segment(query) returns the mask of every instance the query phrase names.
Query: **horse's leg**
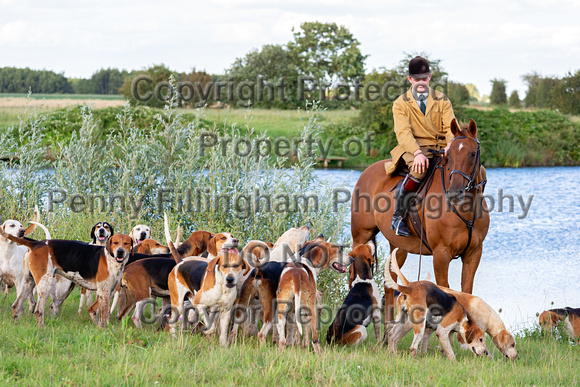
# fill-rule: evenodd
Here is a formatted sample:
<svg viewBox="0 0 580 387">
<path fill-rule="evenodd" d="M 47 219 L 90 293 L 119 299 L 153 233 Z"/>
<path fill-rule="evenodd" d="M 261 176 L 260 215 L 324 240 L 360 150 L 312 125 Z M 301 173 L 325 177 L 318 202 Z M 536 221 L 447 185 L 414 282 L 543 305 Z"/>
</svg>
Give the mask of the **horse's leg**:
<svg viewBox="0 0 580 387">
<path fill-rule="evenodd" d="M 461 287 L 462 292 L 471 294 L 473 289 L 474 277 L 480 261 L 482 253 L 482 243 L 474 249 L 466 253 L 462 259 L 462 276 Z"/>
<path fill-rule="evenodd" d="M 445 287 L 449 287 L 448 276 L 448 272 L 450 263 L 452 259 L 447 249 L 436 249 L 433 253 L 433 264 L 435 277 L 437 285 Z"/>
<path fill-rule="evenodd" d="M 370 223 L 362 221 L 361 217 L 367 218 L 368 217 L 367 221 L 373 217 L 369 214 L 353 213 L 351 219 L 351 232 L 353 240 L 353 248 L 359 245 L 366 243 L 375 237 L 380 230 L 376 226 L 373 218 L 372 227 Z"/>
<path fill-rule="evenodd" d="M 385 316 L 385 320 L 384 324 L 385 330 L 383 339 L 383 343 L 387 345 L 388 338 L 388 334 L 390 330 L 393 325 L 394 317 L 395 317 L 394 310 L 394 290 L 386 286 L 384 287 L 385 293 L 384 310 Z M 404 264 L 407 257 L 407 252 L 399 249 L 396 254 L 397 263 L 400 269 Z M 395 246 L 391 243 L 389 243 L 391 253 L 398 246 Z M 390 272 L 391 276 L 396 283 L 397 277 L 395 273 Z"/>
</svg>

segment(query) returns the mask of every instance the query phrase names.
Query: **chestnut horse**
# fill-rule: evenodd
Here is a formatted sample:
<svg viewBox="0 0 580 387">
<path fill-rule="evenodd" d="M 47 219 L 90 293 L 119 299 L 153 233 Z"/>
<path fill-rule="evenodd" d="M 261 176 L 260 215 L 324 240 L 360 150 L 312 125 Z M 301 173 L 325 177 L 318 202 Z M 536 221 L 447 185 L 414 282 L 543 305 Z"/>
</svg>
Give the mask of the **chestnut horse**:
<svg viewBox="0 0 580 387">
<path fill-rule="evenodd" d="M 462 268 L 461 291 L 472 293 L 474 277 L 482 254 L 482 243 L 488 231 L 490 220 L 486 202 L 482 195 L 485 182 L 482 182 L 479 141 L 477 139 L 477 127 L 472 119 L 468 125 L 460 127 L 454 118 L 450 127 L 454 137 L 446 155 L 434 172 L 433 180 L 426 197 L 417 209 L 426 233 L 426 239 L 432 251 L 432 255 L 424 243 L 420 253 L 433 256 L 433 265 L 437 285 L 448 287 L 448 271 L 450 262 L 460 255 L 463 264 Z M 351 231 L 353 239 L 353 248 L 374 238 L 380 230 L 389 242 L 391 252 L 398 247 L 396 257 L 399 268 L 403 266 L 408 253 L 419 254 L 421 241 L 414 229 L 409 237 L 396 236 L 394 231 L 390 229 L 395 200 L 395 186 L 403 177 L 385 174 L 385 160 L 375 163 L 364 170 L 357 182 L 353 191 L 351 213 Z M 394 290 L 385 287 L 385 328 L 388 329 L 393 318 Z"/>
</svg>

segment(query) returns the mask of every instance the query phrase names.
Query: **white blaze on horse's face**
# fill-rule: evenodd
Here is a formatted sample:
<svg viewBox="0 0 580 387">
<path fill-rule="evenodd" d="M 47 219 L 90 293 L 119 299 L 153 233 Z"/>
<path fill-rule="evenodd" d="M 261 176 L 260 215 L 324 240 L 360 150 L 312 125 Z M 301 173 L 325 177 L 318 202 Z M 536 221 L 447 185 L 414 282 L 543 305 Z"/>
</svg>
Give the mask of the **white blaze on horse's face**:
<svg viewBox="0 0 580 387">
<path fill-rule="evenodd" d="M 463 148 L 463 144 L 460 144 L 458 151 L 459 149 L 459 151 Z"/>
</svg>

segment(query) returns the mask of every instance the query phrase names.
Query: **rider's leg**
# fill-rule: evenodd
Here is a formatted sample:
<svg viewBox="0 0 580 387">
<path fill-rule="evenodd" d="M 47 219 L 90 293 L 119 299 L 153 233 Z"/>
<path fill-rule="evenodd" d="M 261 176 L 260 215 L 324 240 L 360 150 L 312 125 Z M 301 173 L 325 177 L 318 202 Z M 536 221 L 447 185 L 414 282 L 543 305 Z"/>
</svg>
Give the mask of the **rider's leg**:
<svg viewBox="0 0 580 387">
<path fill-rule="evenodd" d="M 391 229 L 395 231 L 396 235 L 403 236 L 411 236 L 411 231 L 408 226 L 406 220 L 407 215 L 413 195 L 418 189 L 422 178 L 424 177 L 426 173 L 417 173 L 410 170 L 414 160 L 413 155 L 406 153 L 402 156 L 411 172 L 405 177 L 403 181 L 398 187 L 395 194 L 396 198 L 395 207 L 392 220 Z"/>
</svg>

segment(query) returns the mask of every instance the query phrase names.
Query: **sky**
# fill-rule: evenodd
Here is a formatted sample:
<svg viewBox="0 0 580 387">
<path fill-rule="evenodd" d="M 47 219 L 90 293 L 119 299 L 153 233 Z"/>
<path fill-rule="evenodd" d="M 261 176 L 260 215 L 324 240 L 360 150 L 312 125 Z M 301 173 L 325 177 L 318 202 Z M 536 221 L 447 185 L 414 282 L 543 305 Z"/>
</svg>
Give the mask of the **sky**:
<svg viewBox="0 0 580 387">
<path fill-rule="evenodd" d="M 222 0 L 207 2 L 174 0 L 154 1 L 147 0 L 53 1 L 0 0 L 0 67 L 6 66 L 53 70 L 69 77 L 89 77 L 100 68 L 140 69 L 162 63 L 177 71 L 203 70 L 215 74 L 223 73 L 237 58 L 265 44 L 284 44 L 293 39 L 292 29 L 307 21 L 333 22 L 346 26 L 359 41 L 362 53 L 370 56 L 365 61 L 367 71 L 380 67 L 393 68 L 408 53 L 425 52 L 430 58 L 439 59 L 452 81 L 475 84 L 481 95 L 491 93 L 491 78 L 506 79 L 508 95 L 515 88 L 523 99 L 527 88 L 520 76 L 534 71 L 544 75 L 563 76 L 568 72 L 580 69 L 580 2 L 571 0 L 552 1 L 542 0 L 515 1 L 511 0 L 470 2 L 452 0 L 418 1 L 329 1 Z"/>
</svg>

